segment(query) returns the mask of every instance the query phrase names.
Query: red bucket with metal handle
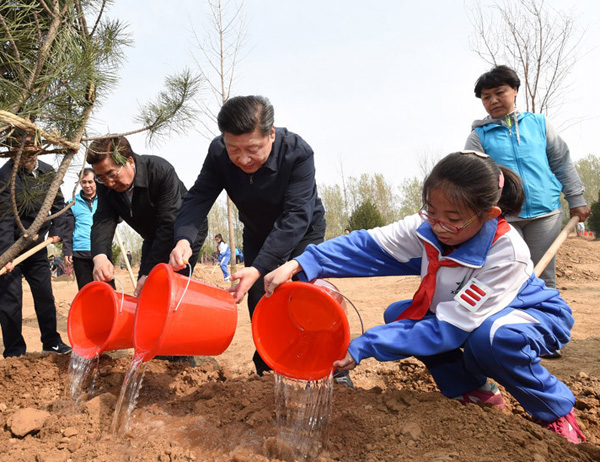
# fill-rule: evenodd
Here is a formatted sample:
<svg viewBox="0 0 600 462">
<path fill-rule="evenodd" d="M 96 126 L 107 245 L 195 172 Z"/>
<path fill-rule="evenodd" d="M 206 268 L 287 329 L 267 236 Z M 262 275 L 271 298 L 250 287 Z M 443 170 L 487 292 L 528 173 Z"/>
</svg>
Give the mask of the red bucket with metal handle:
<svg viewBox="0 0 600 462">
<path fill-rule="evenodd" d="M 175 356 L 186 356 L 191 355 L 212 356 L 221 354 L 229 345 L 233 338 L 237 324 L 237 307 L 231 294 L 224 290 L 192 279 L 175 272 L 168 264 L 161 263 L 155 266 L 149 274 L 140 293 L 134 328 L 134 338 L 135 356 L 147 361 L 158 355 Z"/>
<path fill-rule="evenodd" d="M 296 281 L 286 282 L 276 289 L 271 297 L 263 297 L 257 305 L 252 318 L 252 330 L 254 342 L 258 352 L 267 364 L 277 373 L 292 378 L 307 380 L 317 380 L 328 376 L 333 368 L 333 362 L 344 358 L 350 341 L 350 330 L 343 297 L 331 283 L 321 280 L 317 280 L 312 283 Z"/>
</svg>

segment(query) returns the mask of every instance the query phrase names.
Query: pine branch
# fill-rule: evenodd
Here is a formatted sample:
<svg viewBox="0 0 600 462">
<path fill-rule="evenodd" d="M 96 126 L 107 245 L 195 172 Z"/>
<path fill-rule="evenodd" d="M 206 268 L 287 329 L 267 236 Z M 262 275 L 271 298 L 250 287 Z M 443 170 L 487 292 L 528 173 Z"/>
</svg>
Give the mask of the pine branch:
<svg viewBox="0 0 600 462">
<path fill-rule="evenodd" d="M 56 135 L 51 134 L 38 127 L 30 121 L 8 111 L 0 110 L 0 120 L 10 123 L 11 126 L 19 128 L 25 132 L 38 134 L 53 144 L 62 146 L 77 151 L 79 148 L 79 144 L 63 139 Z"/>
</svg>

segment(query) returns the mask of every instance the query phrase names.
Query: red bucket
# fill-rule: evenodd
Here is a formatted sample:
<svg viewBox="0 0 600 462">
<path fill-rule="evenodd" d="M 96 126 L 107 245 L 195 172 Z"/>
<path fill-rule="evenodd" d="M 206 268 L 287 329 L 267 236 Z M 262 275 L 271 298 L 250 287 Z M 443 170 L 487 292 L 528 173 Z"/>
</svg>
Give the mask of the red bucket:
<svg viewBox="0 0 600 462">
<path fill-rule="evenodd" d="M 205 284 L 174 272 L 168 264 L 162 263 L 155 266 L 147 277 L 139 298 L 134 328 L 134 337 L 135 355 L 146 362 L 158 355 L 177 356 L 199 355 L 206 356 L 219 355 L 228 347 L 233 338 L 237 323 L 237 307 L 231 294 L 225 290 Z"/>
<path fill-rule="evenodd" d="M 326 281 L 317 280 L 312 283 L 295 281 L 287 282 L 278 287 L 271 297 L 263 297 L 257 305 L 252 318 L 252 330 L 254 342 L 258 352 L 267 364 L 277 373 L 288 377 L 305 380 L 319 380 L 329 375 L 334 361 L 344 358 L 350 341 L 350 328 L 344 308 L 343 298 L 337 291 L 334 286 Z"/>
<path fill-rule="evenodd" d="M 74 352 L 85 359 L 91 359 L 105 351 L 133 348 L 133 329 L 137 303 L 137 298 L 117 292 L 108 284 L 100 281 L 95 281 L 85 285 L 77 294 L 70 308 L 67 326 L 68 336 Z"/>
</svg>

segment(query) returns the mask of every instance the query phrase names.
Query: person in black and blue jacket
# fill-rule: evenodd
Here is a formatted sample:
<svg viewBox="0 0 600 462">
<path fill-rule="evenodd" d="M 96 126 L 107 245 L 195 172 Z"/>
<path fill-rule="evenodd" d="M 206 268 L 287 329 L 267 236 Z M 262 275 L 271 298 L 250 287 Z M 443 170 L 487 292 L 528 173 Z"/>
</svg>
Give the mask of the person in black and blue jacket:
<svg viewBox="0 0 600 462">
<path fill-rule="evenodd" d="M 504 214 L 518 214 L 524 200 L 524 192 L 519 177 L 507 167 L 497 165 L 486 153 L 463 151 L 448 155 L 437 164 L 425 180 L 422 193 L 423 207 L 420 213 L 384 227 L 359 231 L 308 247 L 303 254 L 264 277 L 266 294 L 270 296 L 277 287 L 294 276 L 307 281 L 319 278 L 421 275 L 421 284 L 412 299 L 394 302 L 385 311 L 383 325 L 373 327 L 351 342 L 345 357 L 331 365 L 342 370 L 354 369 L 363 359 L 372 357 L 380 361 L 391 361 L 413 356 L 425 363 L 442 394 L 464 403 L 482 403 L 503 409 L 504 403 L 499 387 L 490 378 L 501 384 L 540 425 L 567 438 L 572 443 L 586 441 L 576 422 L 573 393 L 541 364 L 540 356 L 559 349 L 568 342 L 574 321 L 572 311 L 556 289 L 547 287 L 535 274 L 528 247 L 520 235 L 504 218 Z"/>
</svg>

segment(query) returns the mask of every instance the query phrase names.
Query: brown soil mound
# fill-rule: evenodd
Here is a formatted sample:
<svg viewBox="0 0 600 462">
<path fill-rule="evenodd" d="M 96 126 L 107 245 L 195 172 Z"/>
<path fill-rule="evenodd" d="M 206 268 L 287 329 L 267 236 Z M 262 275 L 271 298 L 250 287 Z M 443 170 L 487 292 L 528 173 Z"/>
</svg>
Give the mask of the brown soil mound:
<svg viewBox="0 0 600 462">
<path fill-rule="evenodd" d="M 24 332 L 31 353 L 24 357 L 0 361 L 0 461 L 56 462 L 63 461 L 200 461 L 265 462 L 269 460 L 293 460 L 289 453 L 276 445 L 273 375 L 259 378 L 252 373 L 252 342 L 246 306 L 241 304 L 237 331 L 230 348 L 217 358 L 198 357 L 198 367 L 155 360 L 148 363 L 128 434 L 114 436 L 110 431 L 115 404 L 131 360 L 131 351 L 112 352 L 101 357 L 93 391 L 76 407 L 67 392 L 69 357 L 42 355 L 33 306 L 27 301 Z M 597 309 L 600 242 L 572 237 L 562 246 L 559 258 L 559 284 L 564 297 L 572 307 L 577 321 L 571 342 L 564 350 L 564 359 L 543 360 L 545 365 L 571 388 L 576 396 L 576 414 L 589 443 L 574 445 L 532 422 L 517 403 L 504 391 L 507 408 L 503 411 L 471 405 L 465 406 L 443 397 L 420 362 L 412 359 L 389 363 L 367 360 L 351 373 L 355 389 L 335 385 L 328 447 L 316 459 L 320 461 L 434 461 L 487 462 L 600 461 L 600 341 Z M 335 284 L 356 304 L 366 329 L 381 322 L 381 312 L 391 301 L 410 297 L 418 284 L 415 278 L 336 279 Z M 62 280 L 54 282 L 61 333 L 65 331 L 69 305 L 76 292 L 76 283 Z M 208 283 L 225 287 L 219 268 L 199 267 L 195 274 Z M 357 315 L 349 312 L 353 335 L 361 332 Z M 123 271 L 119 276 L 131 294 L 131 285 Z"/>
</svg>

